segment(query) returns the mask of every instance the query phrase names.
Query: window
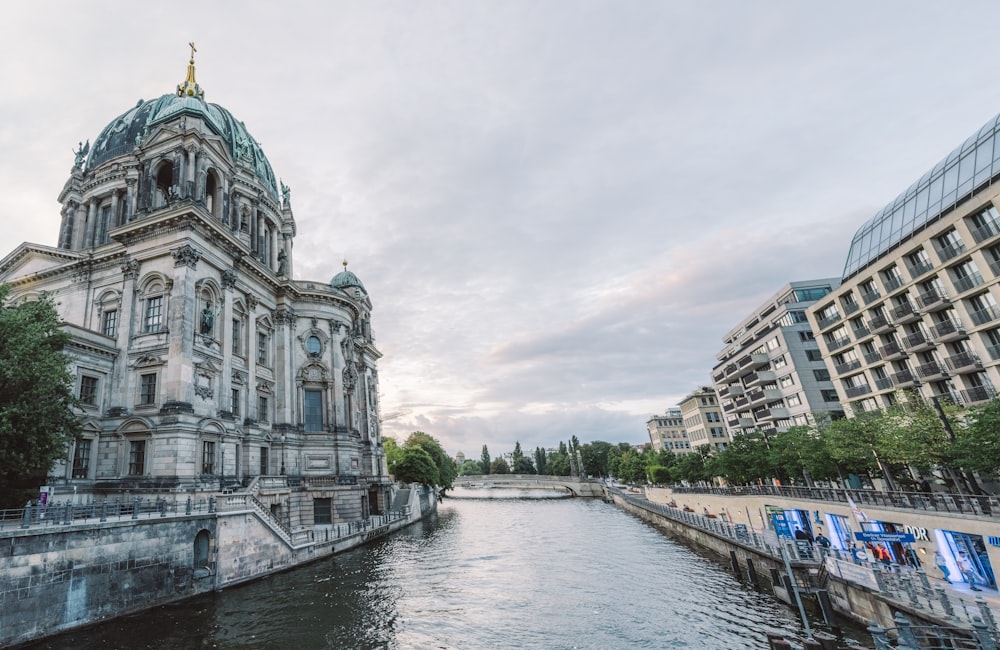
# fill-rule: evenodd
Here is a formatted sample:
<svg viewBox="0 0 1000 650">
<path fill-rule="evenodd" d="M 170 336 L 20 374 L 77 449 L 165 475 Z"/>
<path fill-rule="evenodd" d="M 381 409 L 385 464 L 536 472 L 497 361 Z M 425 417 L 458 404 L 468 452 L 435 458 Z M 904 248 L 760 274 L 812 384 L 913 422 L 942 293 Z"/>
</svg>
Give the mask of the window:
<svg viewBox="0 0 1000 650">
<path fill-rule="evenodd" d="M 118 311 L 115 310 L 104 311 L 102 315 L 101 332 L 106 336 L 111 337 L 115 337 L 117 333 Z"/>
<path fill-rule="evenodd" d="M 215 474 L 215 455 L 216 443 L 213 441 L 204 441 L 203 444 L 202 471 L 203 474 Z"/>
<path fill-rule="evenodd" d="M 144 332 L 154 332 L 162 329 L 163 319 L 163 296 L 154 296 L 147 299 L 146 304 L 144 327 Z"/>
<path fill-rule="evenodd" d="M 262 422 L 269 422 L 269 413 L 268 406 L 269 408 L 268 398 L 265 396 L 258 396 L 258 420 Z"/>
<path fill-rule="evenodd" d="M 234 355 L 242 356 L 242 321 L 239 319 L 233 319 L 232 324 L 232 341 L 231 350 Z"/>
<path fill-rule="evenodd" d="M 95 377 L 83 375 L 80 380 L 80 384 L 79 399 L 81 403 L 92 406 L 97 404 L 96 403 L 98 379 Z"/>
<path fill-rule="evenodd" d="M 268 475 L 268 447 L 260 447 L 260 461 L 259 465 L 260 475 Z"/>
<path fill-rule="evenodd" d="M 314 510 L 314 525 L 327 524 L 332 524 L 332 500 L 329 498 L 316 498 L 313 500 Z"/>
<path fill-rule="evenodd" d="M 144 474 L 145 462 L 146 441 L 140 440 L 138 441 L 130 441 L 129 448 L 128 476 L 138 476 Z"/>
<path fill-rule="evenodd" d="M 817 381 L 830 381 L 830 372 L 826 369 L 814 369 L 813 372 L 814 376 Z"/>
<path fill-rule="evenodd" d="M 268 366 L 268 354 L 267 337 L 266 333 L 260 332 L 257 335 L 257 363 L 264 366 Z"/>
<path fill-rule="evenodd" d="M 157 377 L 155 373 L 149 373 L 140 375 L 140 394 L 139 405 L 153 405 L 156 401 L 156 389 Z"/>
<path fill-rule="evenodd" d="M 81 439 L 76 444 L 74 452 L 72 471 L 72 478 L 77 479 L 84 479 L 89 477 L 91 451 L 93 440 Z"/>
<path fill-rule="evenodd" d="M 240 388 L 233 388 L 231 392 L 231 409 L 233 416 L 240 416 Z"/>
<path fill-rule="evenodd" d="M 786 375 L 779 378 L 778 383 L 782 388 L 786 388 L 794 385 L 794 378 L 790 375 Z"/>
<path fill-rule="evenodd" d="M 795 297 L 797 302 L 810 302 L 818 300 L 831 292 L 830 287 L 818 287 L 816 288 L 798 289 L 794 291 Z"/>
<path fill-rule="evenodd" d="M 801 396 L 797 393 L 790 396 L 786 399 L 787 406 L 791 407 L 801 405 Z"/>
<path fill-rule="evenodd" d="M 766 346 L 767 350 L 773 350 L 779 347 L 780 343 L 777 337 L 774 337 L 767 341 Z"/>
<path fill-rule="evenodd" d="M 799 331 L 798 333 L 800 340 L 804 342 L 811 341 L 815 340 L 814 334 L 810 331 Z"/>
<path fill-rule="evenodd" d="M 817 349 L 806 349 L 805 352 L 806 356 L 809 361 L 822 361 L 822 357 L 821 352 Z"/>
<path fill-rule="evenodd" d="M 787 365 L 787 361 L 785 356 L 781 355 L 775 359 L 772 363 L 773 369 L 778 369 L 783 367 Z"/>
<path fill-rule="evenodd" d="M 310 336 L 306 341 L 306 345 L 307 353 L 311 356 L 316 357 L 320 355 L 322 349 L 322 345 L 320 339 L 315 336 Z"/>
<path fill-rule="evenodd" d="M 821 396 L 825 402 L 839 402 L 839 399 L 835 390 L 825 389 L 821 391 Z"/>
<path fill-rule="evenodd" d="M 721 422 L 721 418 L 719 412 L 707 412 L 705 418 L 706 422 Z"/>
<path fill-rule="evenodd" d="M 304 391 L 303 399 L 304 413 L 304 422 L 306 431 L 323 431 L 323 408 L 322 391 L 313 389 L 308 389 Z"/>
</svg>

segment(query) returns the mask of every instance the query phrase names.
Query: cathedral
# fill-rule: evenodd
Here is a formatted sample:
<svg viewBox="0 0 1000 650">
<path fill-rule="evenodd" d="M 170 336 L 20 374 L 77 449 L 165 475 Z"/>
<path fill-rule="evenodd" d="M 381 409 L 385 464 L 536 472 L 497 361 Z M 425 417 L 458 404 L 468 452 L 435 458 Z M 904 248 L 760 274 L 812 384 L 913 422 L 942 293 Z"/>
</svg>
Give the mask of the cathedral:
<svg viewBox="0 0 1000 650">
<path fill-rule="evenodd" d="M 48 480 L 61 496 L 70 491 L 82 500 L 125 493 L 208 492 L 239 490 L 263 478 L 310 494 L 325 506 L 301 515 L 316 521 L 289 521 L 285 503 L 270 503 L 291 525 L 348 521 L 386 511 L 391 496 L 380 434 L 377 363 L 380 356 L 371 332 L 371 301 L 360 279 L 345 267 L 328 282 L 293 280 L 296 227 L 289 187 L 279 183 L 258 142 L 225 107 L 208 102 L 196 78 L 193 44 L 186 77 L 175 91 L 150 100 L 142 100 L 111 121 L 92 142 L 79 146 L 70 175 L 58 197 L 62 217 L 55 247 L 25 242 L 0 261 L 0 282 L 9 284 L 17 301 L 52 295 L 72 342 L 67 352 L 75 377 L 83 434 Z"/>
</svg>

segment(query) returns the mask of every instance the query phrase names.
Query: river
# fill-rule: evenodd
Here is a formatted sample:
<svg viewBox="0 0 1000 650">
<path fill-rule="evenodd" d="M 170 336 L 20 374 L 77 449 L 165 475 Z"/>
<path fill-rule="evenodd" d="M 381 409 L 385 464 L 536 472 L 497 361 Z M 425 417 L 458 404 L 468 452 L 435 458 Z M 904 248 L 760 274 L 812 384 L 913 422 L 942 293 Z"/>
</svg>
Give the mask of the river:
<svg viewBox="0 0 1000 650">
<path fill-rule="evenodd" d="M 798 640 L 805 636 L 795 613 L 773 599 L 738 582 L 725 565 L 665 536 L 653 527 L 598 499 L 553 499 L 548 491 L 457 490 L 455 495 L 478 498 L 445 498 L 435 516 L 387 539 L 253 583 L 161 607 L 32 644 L 35 649 L 141 648 L 178 650 L 187 648 L 332 649 L 436 649 L 465 650 L 523 648 L 552 650 L 678 648 L 731 650 L 767 648 L 766 632 L 776 632 Z M 856 628 L 852 638 L 870 643 Z"/>
</svg>

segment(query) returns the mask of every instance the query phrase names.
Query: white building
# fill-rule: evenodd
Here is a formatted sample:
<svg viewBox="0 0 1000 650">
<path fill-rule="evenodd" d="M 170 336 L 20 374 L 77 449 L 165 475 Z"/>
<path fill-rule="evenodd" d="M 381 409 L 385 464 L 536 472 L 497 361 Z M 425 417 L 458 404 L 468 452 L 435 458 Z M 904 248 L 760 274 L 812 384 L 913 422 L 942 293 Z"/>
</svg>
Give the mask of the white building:
<svg viewBox="0 0 1000 650">
<path fill-rule="evenodd" d="M 665 449 L 671 451 L 676 455 L 683 455 L 691 452 L 691 447 L 687 432 L 684 427 L 683 416 L 679 407 L 672 407 L 667 409 L 663 415 L 654 415 L 646 422 L 647 430 L 653 449 L 658 452 Z"/>
<path fill-rule="evenodd" d="M 110 121 L 90 146 L 81 147 L 59 199 L 63 219 L 53 247 L 25 242 L 0 261 L 0 281 L 11 284 L 15 298 L 29 300 L 44 293 L 53 296 L 73 341 L 70 351 L 81 402 L 84 434 L 55 478 L 56 485 L 72 486 L 82 495 L 141 489 L 213 489 L 247 483 L 264 474 L 309 480 L 313 496 L 333 505 L 316 517 L 349 520 L 386 509 L 390 486 L 381 446 L 376 363 L 380 356 L 370 329 L 372 304 L 362 282 L 345 267 L 328 282 L 293 279 L 296 226 L 288 187 L 279 184 L 259 144 L 227 109 L 205 101 L 192 58 L 184 81 L 171 93 L 138 103 Z"/>
</svg>

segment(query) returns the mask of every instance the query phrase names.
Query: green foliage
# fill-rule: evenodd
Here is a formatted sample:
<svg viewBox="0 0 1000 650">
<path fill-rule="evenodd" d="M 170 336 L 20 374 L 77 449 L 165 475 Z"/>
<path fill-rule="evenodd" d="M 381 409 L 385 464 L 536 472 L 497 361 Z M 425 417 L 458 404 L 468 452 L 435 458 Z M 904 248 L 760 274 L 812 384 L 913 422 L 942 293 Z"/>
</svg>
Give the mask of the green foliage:
<svg viewBox="0 0 1000 650">
<path fill-rule="evenodd" d="M 609 473 L 609 453 L 612 448 L 612 444 L 602 441 L 594 441 L 580 446 L 583 463 L 584 474 L 592 476 L 607 476 Z"/>
<path fill-rule="evenodd" d="M 554 476 L 571 476 L 571 469 L 569 461 L 568 453 L 564 452 L 555 452 L 549 455 L 546 462 L 547 475 Z M 559 446 L 565 450 L 565 444 Z"/>
<path fill-rule="evenodd" d="M 489 474 L 491 470 L 491 460 L 487 445 L 484 444 L 482 448 L 480 463 L 481 467 L 481 474 Z"/>
<path fill-rule="evenodd" d="M 400 460 L 396 463 L 394 475 L 397 480 L 404 483 L 418 483 L 430 487 L 437 484 L 439 473 L 438 467 L 429 453 L 420 446 L 407 446 L 402 449 Z"/>
<path fill-rule="evenodd" d="M 705 458 L 702 453 L 696 452 L 692 452 L 684 455 L 680 457 L 675 465 L 671 476 L 676 480 L 682 480 L 694 483 L 701 481 L 708 480 L 709 476 L 706 471 L 705 462 Z"/>
<path fill-rule="evenodd" d="M 671 481 L 671 471 L 670 467 L 659 465 L 652 465 L 647 467 L 647 476 L 650 482 L 657 484 L 669 484 Z"/>
<path fill-rule="evenodd" d="M 480 463 L 477 461 L 469 459 L 463 462 L 463 464 L 458 467 L 458 476 L 478 475 L 482 473 L 482 469 Z"/>
<path fill-rule="evenodd" d="M 640 483 L 646 481 L 646 466 L 642 457 L 632 449 L 622 452 L 617 463 L 617 476 L 620 481 L 628 483 Z"/>
<path fill-rule="evenodd" d="M 452 488 L 454 479 L 457 475 L 457 469 L 453 460 L 444 450 L 436 439 L 426 433 L 417 431 L 410 434 L 404 446 L 406 448 L 419 447 L 428 453 L 437 468 L 437 477 L 430 484 L 439 486 L 448 489 Z"/>
<path fill-rule="evenodd" d="M 402 449 L 394 438 L 390 437 L 383 437 L 383 450 L 385 455 L 387 467 L 389 473 L 395 475 L 395 466 L 402 458 Z"/>
<path fill-rule="evenodd" d="M 969 410 L 962 425 L 954 428 L 956 440 L 952 448 L 954 464 L 966 472 L 979 472 L 995 475 L 1000 471 L 1000 400 L 995 399 Z"/>
<path fill-rule="evenodd" d="M 545 450 L 540 447 L 536 447 L 534 455 L 536 470 L 539 475 L 543 475 L 547 474 L 547 455 Z"/>
<path fill-rule="evenodd" d="M 881 429 L 884 425 L 881 412 L 865 412 L 853 418 L 844 418 L 820 423 L 820 434 L 832 459 L 836 462 L 844 473 L 854 473 L 860 475 L 873 475 L 879 471 L 873 452 L 878 443 Z"/>
<path fill-rule="evenodd" d="M 825 443 L 817 431 L 805 426 L 797 426 L 776 434 L 770 438 L 770 447 L 769 458 L 771 466 L 779 470 L 779 475 L 783 478 L 803 478 L 807 473 L 813 480 L 828 480 L 837 476 L 837 467 Z"/>
<path fill-rule="evenodd" d="M 513 457 L 513 473 L 518 474 L 535 474 L 535 467 L 531 460 L 524 455 L 519 442 L 517 441 L 512 455 Z"/>
<path fill-rule="evenodd" d="M 0 288 L 0 494 L 8 495 L 13 487 L 36 486 L 46 475 L 56 461 L 66 457 L 68 445 L 80 431 L 79 419 L 74 412 L 77 401 L 73 394 L 74 379 L 69 370 L 67 357 L 61 352 L 71 337 L 59 328 L 59 318 L 52 300 L 48 297 L 35 301 L 12 304 L 9 300 L 9 286 L 3 284 Z M 2 504 L 15 507 L 21 504 Z"/>
<path fill-rule="evenodd" d="M 761 481 L 773 475 L 770 462 L 768 444 L 762 434 L 758 432 L 735 434 L 725 450 L 719 452 L 712 458 L 711 469 L 714 475 L 721 476 L 731 483 L 742 484 Z M 686 466 L 685 459 L 696 454 L 688 454 L 679 460 L 677 464 Z"/>
<path fill-rule="evenodd" d="M 492 461 L 490 468 L 490 474 L 510 474 L 510 468 L 506 461 L 502 457 Z"/>
</svg>

